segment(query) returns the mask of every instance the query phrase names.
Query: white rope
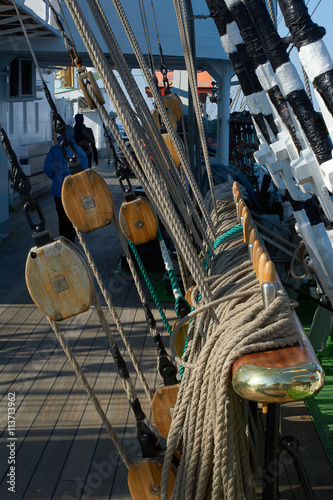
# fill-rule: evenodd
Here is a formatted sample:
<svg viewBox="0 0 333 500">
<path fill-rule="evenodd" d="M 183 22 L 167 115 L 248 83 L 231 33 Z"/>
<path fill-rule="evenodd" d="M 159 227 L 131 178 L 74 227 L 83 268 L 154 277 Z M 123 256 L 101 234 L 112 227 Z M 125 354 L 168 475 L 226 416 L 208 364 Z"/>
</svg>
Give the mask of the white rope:
<svg viewBox="0 0 333 500">
<path fill-rule="evenodd" d="M 197 86 L 197 76 L 195 72 L 194 63 L 190 45 L 189 35 L 187 26 L 185 5 L 183 0 L 180 0 L 181 8 L 179 4 L 179 0 L 174 0 L 174 5 L 184 54 L 187 69 L 196 118 L 206 167 L 213 203 L 214 209 L 216 212 L 216 202 L 215 191 L 212 173 L 209 160 L 208 148 L 202 119 L 202 115 Z"/>
</svg>

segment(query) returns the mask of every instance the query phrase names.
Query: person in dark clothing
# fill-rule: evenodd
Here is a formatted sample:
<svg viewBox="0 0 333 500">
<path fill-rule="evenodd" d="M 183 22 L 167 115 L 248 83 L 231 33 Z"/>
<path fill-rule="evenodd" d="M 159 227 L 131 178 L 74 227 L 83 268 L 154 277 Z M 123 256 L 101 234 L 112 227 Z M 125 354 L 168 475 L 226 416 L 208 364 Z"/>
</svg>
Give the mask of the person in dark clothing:
<svg viewBox="0 0 333 500">
<path fill-rule="evenodd" d="M 85 126 L 84 123 L 84 116 L 80 113 L 75 115 L 74 135 L 74 139 L 79 146 L 83 149 L 87 156 L 88 160 L 88 165 L 90 169 L 92 165 L 92 156 L 97 167 L 98 163 L 98 153 L 95 144 L 95 140 L 94 135 L 92 129 Z"/>
<path fill-rule="evenodd" d="M 76 232 L 63 207 L 61 196 L 61 192 L 64 178 L 70 174 L 68 163 L 64 156 L 60 146 L 62 139 L 58 136 L 57 144 L 52 146 L 46 157 L 44 164 L 44 171 L 52 180 L 51 192 L 54 197 L 56 208 L 58 214 L 59 230 L 59 234 L 69 239 L 70 241 L 75 242 Z M 88 169 L 88 162 L 87 157 L 82 148 L 78 147 L 72 139 L 70 139 L 76 151 L 81 164 L 82 170 Z M 65 149 L 67 156 L 71 157 L 73 153 L 72 149 L 69 147 Z"/>
</svg>

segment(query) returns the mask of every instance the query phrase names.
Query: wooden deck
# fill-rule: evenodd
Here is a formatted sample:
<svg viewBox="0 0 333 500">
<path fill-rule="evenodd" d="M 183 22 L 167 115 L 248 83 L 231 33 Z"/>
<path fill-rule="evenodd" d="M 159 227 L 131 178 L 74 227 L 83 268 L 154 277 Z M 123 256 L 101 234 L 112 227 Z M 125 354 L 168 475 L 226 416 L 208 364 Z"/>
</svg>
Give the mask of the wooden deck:
<svg viewBox="0 0 333 500">
<path fill-rule="evenodd" d="M 11 235 L 0 242 L 1 265 L 0 270 L 0 311 L 1 333 L 0 358 L 1 409 L 0 498 L 6 500 L 11 498 L 29 500 L 115 499 L 130 499 L 127 483 L 127 471 L 88 397 L 78 381 L 43 313 L 34 305 L 27 291 L 24 278 L 25 261 L 29 250 L 34 244 L 29 227 L 21 210 L 10 214 Z M 135 423 L 108 349 L 107 341 L 101 328 L 95 310 L 92 306 L 88 312 L 60 323 L 65 336 L 109 418 L 132 458 L 141 455 L 135 435 Z M 152 389 L 162 382 L 156 372 L 156 354 L 132 279 L 114 274 L 123 251 L 112 225 L 87 235 L 87 242 L 118 312 Z M 304 405 L 298 403 L 283 406 L 283 432 L 299 438 L 305 466 L 317 499 L 322 500 L 333 498 L 333 475 Z M 284 472 L 281 476 L 281 499 L 303 499 L 304 495 L 290 463 L 286 460 L 290 484 Z M 57 219 L 52 196 L 46 193 L 38 198 L 52 234 L 57 237 Z M 110 186 L 117 208 L 123 200 L 122 192 L 111 168 L 102 160 L 98 168 Z M 15 458 L 16 488 L 14 494 L 8 490 L 8 460 L 11 442 L 15 442 Z M 15 441 L 9 435 L 7 425 L 8 393 L 15 393 Z M 144 409 L 149 414 L 148 401 L 130 365 L 131 374 Z M 152 309 L 167 346 L 168 337 L 156 310 Z M 163 304 L 171 323 L 175 317 L 171 304 Z M 118 345 L 123 345 L 114 329 Z M 108 314 L 110 325 L 115 324 Z"/>
<path fill-rule="evenodd" d="M 1 242 L 0 299 L 1 327 L 1 427 L 0 498 L 41 499 L 115 498 L 130 499 L 127 483 L 127 471 L 97 414 L 58 343 L 46 317 L 32 302 L 25 285 L 24 268 L 29 249 L 34 245 L 32 233 L 21 210 L 10 214 L 11 235 Z M 114 366 L 105 335 L 100 327 L 96 311 L 91 307 L 89 311 L 59 324 L 109 419 L 133 458 L 140 452 L 135 435 L 135 422 Z M 132 279 L 114 274 L 123 250 L 112 224 L 85 236 L 98 268 L 108 289 L 126 332 L 147 376 L 151 390 L 162 381 L 156 373 L 156 353 Z M 9 393 L 15 393 L 16 423 L 15 436 L 16 470 L 16 490 L 14 495 L 8 491 L 7 476 L 8 459 L 7 398 Z M 52 195 L 46 194 L 38 198 L 52 234 L 58 237 L 57 220 Z M 111 187 L 116 207 L 124 200 L 118 180 L 103 159 L 98 169 Z M 138 381 L 136 388 L 143 407 L 149 416 L 149 407 L 147 398 Z M 169 338 L 155 309 L 154 314 L 167 343 Z M 124 346 L 114 327 L 113 332 L 119 347 Z M 175 315 L 168 303 L 170 310 L 165 312 L 172 322 Z M 132 380 L 136 380 L 135 371 L 129 363 Z M 108 313 L 110 325 L 115 324 Z"/>
</svg>

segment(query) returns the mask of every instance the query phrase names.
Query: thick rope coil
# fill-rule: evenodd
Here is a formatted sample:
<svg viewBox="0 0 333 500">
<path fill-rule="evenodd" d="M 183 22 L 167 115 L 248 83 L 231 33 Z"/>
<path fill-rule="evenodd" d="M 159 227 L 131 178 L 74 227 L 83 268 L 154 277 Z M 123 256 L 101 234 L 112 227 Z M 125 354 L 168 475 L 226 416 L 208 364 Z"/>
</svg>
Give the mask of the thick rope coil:
<svg viewBox="0 0 333 500">
<path fill-rule="evenodd" d="M 230 373 L 233 363 L 245 354 L 294 344 L 300 338 L 292 319 L 290 302 L 283 291 L 279 291 L 277 297 L 267 309 L 263 308 L 260 288 L 247 253 L 247 246 L 238 240 L 227 240 L 219 246 L 220 253 L 214 258 L 217 274 L 206 279 L 213 299 L 210 304 L 202 304 L 198 297 L 197 286 L 192 293 L 193 310 L 179 322 L 171 337 L 171 352 L 175 356 L 174 339 L 179 329 L 186 321 L 190 321 L 187 338 L 187 351 L 179 362 L 185 369 L 177 400 L 169 433 L 162 475 L 161 498 L 166 500 L 169 469 L 174 451 L 179 450 L 181 457 L 172 499 L 176 500 L 233 499 L 252 499 L 256 497 L 254 479 L 257 435 L 248 408 L 248 402 L 239 397 L 232 388 Z M 219 225 L 226 233 L 231 224 L 235 224 L 234 217 L 227 218 L 227 222 L 221 219 Z M 213 323 L 209 314 L 211 307 L 216 313 L 220 324 Z M 222 206 L 229 209 L 228 202 L 221 202 Z"/>
</svg>

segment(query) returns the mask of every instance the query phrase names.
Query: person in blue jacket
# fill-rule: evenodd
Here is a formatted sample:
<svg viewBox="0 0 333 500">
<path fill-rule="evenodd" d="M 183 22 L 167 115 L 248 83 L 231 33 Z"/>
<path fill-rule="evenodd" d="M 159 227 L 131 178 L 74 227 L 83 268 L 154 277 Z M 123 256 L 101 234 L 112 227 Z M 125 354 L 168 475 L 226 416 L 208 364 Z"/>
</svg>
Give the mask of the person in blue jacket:
<svg viewBox="0 0 333 500">
<path fill-rule="evenodd" d="M 69 239 L 70 241 L 75 242 L 76 232 L 71 222 L 68 218 L 63 207 L 61 197 L 61 192 L 64 178 L 70 174 L 68 163 L 63 154 L 60 145 L 62 141 L 62 137 L 58 137 L 57 144 L 51 147 L 46 157 L 44 164 L 44 171 L 48 177 L 52 178 L 51 192 L 55 200 L 56 210 L 58 214 L 59 228 L 59 234 Z M 73 138 L 68 138 L 72 143 L 76 151 L 81 164 L 82 170 L 88 169 L 88 160 L 86 155 L 82 148 L 77 145 Z M 67 156 L 71 158 L 73 154 L 71 147 L 65 148 Z"/>
</svg>

